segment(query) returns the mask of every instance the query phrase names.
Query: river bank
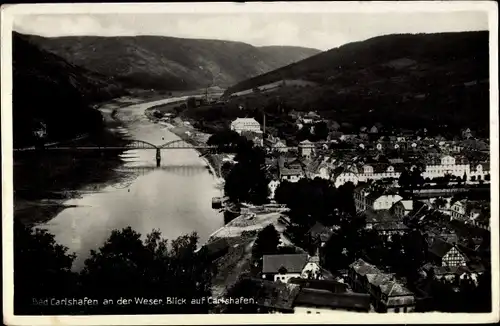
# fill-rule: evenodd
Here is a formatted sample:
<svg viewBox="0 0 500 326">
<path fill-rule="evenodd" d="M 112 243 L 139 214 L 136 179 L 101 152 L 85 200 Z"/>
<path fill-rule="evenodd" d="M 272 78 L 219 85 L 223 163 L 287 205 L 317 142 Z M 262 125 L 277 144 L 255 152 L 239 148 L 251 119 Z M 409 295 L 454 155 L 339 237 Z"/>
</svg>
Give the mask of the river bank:
<svg viewBox="0 0 500 326">
<path fill-rule="evenodd" d="M 86 193 L 95 193 L 100 191 L 111 184 L 117 183 L 128 176 L 115 170 L 123 163 L 119 155 L 124 151 L 118 150 L 116 151 L 97 152 L 87 151 L 79 152 L 39 151 L 13 152 L 14 217 L 27 225 L 32 226 L 47 222 L 64 210 L 76 206 L 65 204 L 69 200 L 79 198 Z M 110 145 L 117 145 L 123 143 L 123 126 L 121 122 L 111 117 L 110 113 L 115 109 L 140 102 L 145 100 L 129 97 L 123 97 L 104 102 L 99 107 L 107 127 L 102 133 L 94 137 L 81 137 L 80 139 L 62 142 L 76 142 L 80 145 L 92 144 L 97 141 Z"/>
</svg>

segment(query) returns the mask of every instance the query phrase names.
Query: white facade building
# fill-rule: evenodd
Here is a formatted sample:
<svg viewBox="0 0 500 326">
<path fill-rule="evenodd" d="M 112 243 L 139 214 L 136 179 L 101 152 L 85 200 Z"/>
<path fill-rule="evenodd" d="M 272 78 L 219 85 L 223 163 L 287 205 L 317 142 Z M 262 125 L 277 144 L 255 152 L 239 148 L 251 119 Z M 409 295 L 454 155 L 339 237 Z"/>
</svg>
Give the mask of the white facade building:
<svg viewBox="0 0 500 326">
<path fill-rule="evenodd" d="M 453 175 L 457 177 L 463 177 L 465 173 L 469 179 L 470 173 L 470 165 L 467 163 L 457 164 L 456 160 L 453 156 L 446 155 L 440 158 L 440 163 L 436 164 L 438 162 L 433 162 L 425 166 L 425 171 L 423 171 L 422 176 L 425 178 L 433 178 L 442 177 L 446 175 L 446 174 Z"/>
<path fill-rule="evenodd" d="M 231 123 L 231 130 L 238 132 L 240 134 L 244 131 L 254 132 L 258 133 L 262 133 L 260 124 L 253 118 L 237 118 L 236 120 Z"/>
</svg>

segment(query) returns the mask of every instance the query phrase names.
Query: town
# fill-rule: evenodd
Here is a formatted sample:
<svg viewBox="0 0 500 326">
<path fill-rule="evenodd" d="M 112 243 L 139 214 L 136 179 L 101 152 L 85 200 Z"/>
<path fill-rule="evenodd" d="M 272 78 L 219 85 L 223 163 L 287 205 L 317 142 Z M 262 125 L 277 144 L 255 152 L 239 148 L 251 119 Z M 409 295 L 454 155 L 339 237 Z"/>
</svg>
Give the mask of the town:
<svg viewBox="0 0 500 326">
<path fill-rule="evenodd" d="M 8 159 L 1 170 L 7 177 L 6 218 L 6 250 L 4 282 L 11 303 L 3 308 L 9 325 L 30 323 L 26 316 L 61 320 L 77 316 L 125 315 L 127 324 L 144 315 L 165 325 L 192 315 L 207 315 L 200 321 L 210 324 L 209 318 L 237 323 L 232 314 L 261 314 L 260 319 L 276 318 L 294 322 L 297 316 L 332 324 L 369 314 L 369 322 L 404 319 L 404 323 L 421 322 L 420 315 L 462 319 L 463 313 L 474 313 L 471 322 L 498 320 L 497 272 L 498 239 L 497 182 L 497 94 L 494 74 L 497 8 L 483 3 L 468 8 L 432 7 L 371 10 L 365 2 L 349 11 L 306 3 L 308 10 L 275 8 L 248 10 L 253 4 L 237 4 L 234 10 L 192 10 L 192 6 L 144 11 L 65 11 L 57 15 L 39 10 L 24 14 L 18 5 L 5 8 L 6 35 L 5 68 L 6 102 L 4 154 Z"/>
<path fill-rule="evenodd" d="M 221 308 L 222 312 L 234 313 L 251 312 L 320 314 L 341 310 L 362 312 L 485 311 L 490 307 L 490 169 L 488 139 L 476 138 L 473 130 L 465 129 L 454 140 L 439 136 L 426 136 L 426 131 L 396 133 L 377 124 L 360 128 L 359 132 L 343 133 L 342 123 L 323 119 L 314 111 L 290 114 L 296 121 L 297 132 L 307 128 L 313 137 L 301 141 L 295 146 L 287 146 L 287 140 L 266 132 L 265 117 L 263 126 L 253 117 L 236 118 L 226 129 L 211 136 L 207 143 L 220 146 L 225 175 L 226 197 L 216 204 L 234 213 L 225 228 L 230 229 L 243 224 L 242 233 L 220 232 L 215 234 L 207 246 L 221 266 L 234 267 L 227 261 L 237 244 L 232 244 L 235 235 L 240 238 L 253 233 L 257 239 L 250 243 L 252 257 L 238 254 L 235 259 L 247 259 L 246 268 L 235 269 L 240 273 L 232 283 L 225 280 L 225 297 L 254 297 L 255 303 L 251 306 L 232 306 Z M 252 158 L 233 148 L 250 143 Z M 239 164 L 243 175 L 236 176 Z M 315 131 L 323 133 L 321 137 L 314 137 Z M 262 186 L 263 179 L 268 188 Z"/>
</svg>

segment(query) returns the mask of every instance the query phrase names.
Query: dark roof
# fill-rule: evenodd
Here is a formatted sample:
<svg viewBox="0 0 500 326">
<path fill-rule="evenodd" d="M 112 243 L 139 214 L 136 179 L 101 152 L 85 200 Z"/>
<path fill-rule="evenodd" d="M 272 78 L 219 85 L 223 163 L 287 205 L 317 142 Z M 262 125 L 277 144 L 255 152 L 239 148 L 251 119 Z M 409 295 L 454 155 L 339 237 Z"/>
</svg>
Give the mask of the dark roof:
<svg viewBox="0 0 500 326">
<path fill-rule="evenodd" d="M 299 175 L 303 174 L 303 173 L 302 169 L 294 169 L 284 168 L 280 168 L 280 175 Z"/>
<path fill-rule="evenodd" d="M 351 268 L 357 273 L 363 276 L 367 274 L 374 274 L 376 273 L 381 274 L 382 272 L 375 266 L 366 262 L 362 259 L 358 259 L 350 265 L 350 269 Z"/>
<path fill-rule="evenodd" d="M 381 221 L 381 222 L 374 225 L 374 229 L 381 231 L 388 230 L 407 230 L 408 228 L 406 225 L 400 222 L 390 221 Z"/>
<path fill-rule="evenodd" d="M 381 210 L 377 210 L 369 209 L 360 214 L 365 216 L 368 223 L 380 223 L 386 221 L 394 221 L 395 219 L 394 215 L 392 214 L 390 210 L 385 209 Z"/>
<path fill-rule="evenodd" d="M 329 291 L 333 293 L 342 293 L 347 291 L 348 286 L 347 284 L 331 280 L 319 280 L 309 279 L 297 278 L 293 278 L 288 281 L 288 283 L 300 285 L 303 288 Z"/>
<path fill-rule="evenodd" d="M 350 293 L 332 293 L 328 291 L 309 289 L 301 289 L 293 304 L 296 306 L 304 305 L 305 306 L 324 307 L 336 309 L 354 309 L 368 312 L 370 309 L 370 294 L 348 292 Z"/>
<path fill-rule="evenodd" d="M 308 256 L 307 254 L 286 254 L 282 255 L 263 255 L 263 268 L 262 272 L 265 274 L 270 273 L 278 273 L 279 269 L 283 267 L 287 270 L 288 273 L 301 273 L 306 264 Z"/>
<path fill-rule="evenodd" d="M 430 246 L 429 251 L 430 252 L 440 258 L 444 257 L 454 246 L 454 245 L 439 238 L 436 238 L 432 243 Z"/>
<path fill-rule="evenodd" d="M 256 278 L 244 278 L 239 282 L 246 282 L 252 290 L 252 297 L 257 305 L 259 306 L 281 310 L 289 311 L 293 311 L 293 304 L 300 290 L 300 286 L 294 284 L 290 284 L 270 281 Z"/>
</svg>

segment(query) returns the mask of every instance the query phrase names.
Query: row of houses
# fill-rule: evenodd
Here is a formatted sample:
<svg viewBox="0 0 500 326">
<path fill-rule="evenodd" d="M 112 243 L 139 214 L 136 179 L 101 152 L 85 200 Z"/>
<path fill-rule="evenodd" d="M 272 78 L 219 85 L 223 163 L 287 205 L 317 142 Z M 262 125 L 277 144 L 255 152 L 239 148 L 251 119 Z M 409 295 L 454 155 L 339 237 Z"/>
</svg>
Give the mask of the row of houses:
<svg viewBox="0 0 500 326">
<path fill-rule="evenodd" d="M 417 168 L 421 170 L 421 176 L 425 179 L 433 179 L 445 177 L 447 175 L 462 179 L 466 178 L 465 182 L 478 181 L 482 180 L 487 183 L 490 181 L 490 166 L 489 162 L 482 162 L 470 163 L 462 158 L 459 160 L 449 155 L 445 155 L 439 159 L 433 158 L 427 158 L 426 162 L 419 164 L 406 163 L 400 159 L 390 159 L 384 163 L 361 163 L 343 164 L 341 160 L 329 159 L 329 157 L 318 157 L 311 160 L 312 146 L 305 142 L 298 146 L 302 157 L 289 159 L 284 157 L 278 162 L 279 174 L 279 181 L 285 180 L 295 182 L 302 178 L 307 177 L 312 178 L 319 177 L 332 180 L 337 188 L 349 181 L 355 185 L 359 183 L 387 179 L 398 179 L 405 170 L 411 171 Z M 297 168 L 290 168 L 291 164 Z"/>
<path fill-rule="evenodd" d="M 375 266 L 366 262 L 362 259 L 359 259 L 349 266 L 348 279 L 351 286 L 354 291 L 367 293 L 370 295 L 370 299 L 375 311 L 380 312 L 386 312 L 403 313 L 415 311 L 416 301 L 414 293 L 406 288 L 400 281 L 396 279 L 395 274 L 385 273 Z"/>
<path fill-rule="evenodd" d="M 339 310 L 348 311 L 367 312 L 371 310 L 370 300 L 368 294 L 352 292 L 347 284 L 325 277 L 326 272 L 320 265 L 320 260 L 318 254 L 311 256 L 307 254 L 289 254 L 263 255 L 261 279 L 251 279 L 253 288 L 262 288 L 255 296 L 258 306 L 264 307 L 269 313 L 293 313 L 316 314 L 334 313 Z"/>
<path fill-rule="evenodd" d="M 297 278 L 292 278 L 288 283 L 276 282 L 258 278 L 244 277 L 238 281 L 246 288 L 251 289 L 251 296 L 258 311 L 275 314 L 312 314 L 316 315 L 321 314 L 334 314 L 340 311 L 367 312 L 371 311 L 370 298 L 368 294 L 360 293 L 356 293 L 349 290 L 347 285 L 339 282 L 326 280 L 312 280 Z"/>
</svg>

